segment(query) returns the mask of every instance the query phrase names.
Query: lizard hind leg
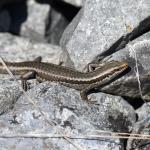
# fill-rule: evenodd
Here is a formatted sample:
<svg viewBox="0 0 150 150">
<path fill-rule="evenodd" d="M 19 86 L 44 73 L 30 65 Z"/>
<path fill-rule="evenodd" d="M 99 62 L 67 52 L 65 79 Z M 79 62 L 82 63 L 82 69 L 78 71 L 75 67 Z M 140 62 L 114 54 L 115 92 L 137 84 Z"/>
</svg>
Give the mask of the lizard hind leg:
<svg viewBox="0 0 150 150">
<path fill-rule="evenodd" d="M 88 101 L 89 101 L 86 91 L 82 90 L 81 92 L 80 90 L 80 95 L 83 100 Z"/>
<path fill-rule="evenodd" d="M 80 95 L 83 100 L 87 102 L 88 105 L 93 105 L 94 103 L 94 105 L 98 102 L 96 101 L 91 101 L 91 98 L 88 98 L 88 92 L 86 90 L 82 90 L 81 92 L 80 90 Z"/>
<path fill-rule="evenodd" d="M 94 103 L 97 101 L 90 101 L 92 100 L 87 97 L 87 96 L 90 92 L 92 90 L 98 87 L 99 87 L 99 86 L 101 83 L 101 81 L 98 81 L 98 82 L 88 85 L 87 87 L 81 90 L 80 95 L 82 99 L 87 101 L 89 103 Z"/>
</svg>

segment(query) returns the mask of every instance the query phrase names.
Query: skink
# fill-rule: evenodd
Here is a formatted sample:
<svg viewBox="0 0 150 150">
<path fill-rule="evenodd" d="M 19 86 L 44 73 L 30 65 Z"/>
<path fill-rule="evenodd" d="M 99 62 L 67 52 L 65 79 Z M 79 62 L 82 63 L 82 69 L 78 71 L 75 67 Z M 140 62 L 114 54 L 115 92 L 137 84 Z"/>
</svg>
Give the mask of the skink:
<svg viewBox="0 0 150 150">
<path fill-rule="evenodd" d="M 73 88 L 80 91 L 81 98 L 85 100 L 88 100 L 87 93 L 91 90 L 107 84 L 122 73 L 129 67 L 127 62 L 123 61 L 124 62 L 114 61 L 108 62 L 106 63 L 102 66 L 98 68 L 93 71 L 84 73 L 85 72 L 80 72 L 70 68 L 54 64 L 41 62 L 39 58 L 34 61 L 16 62 L 5 62 L 8 67 L 13 74 L 16 75 L 22 75 L 21 80 L 25 82 L 23 82 L 26 86 L 26 81 L 29 79 L 36 78 L 39 82 L 45 81 L 49 81 L 58 82 L 68 87 Z M 7 72 L 4 66 L 0 63 L 0 73 L 7 73 Z"/>
</svg>

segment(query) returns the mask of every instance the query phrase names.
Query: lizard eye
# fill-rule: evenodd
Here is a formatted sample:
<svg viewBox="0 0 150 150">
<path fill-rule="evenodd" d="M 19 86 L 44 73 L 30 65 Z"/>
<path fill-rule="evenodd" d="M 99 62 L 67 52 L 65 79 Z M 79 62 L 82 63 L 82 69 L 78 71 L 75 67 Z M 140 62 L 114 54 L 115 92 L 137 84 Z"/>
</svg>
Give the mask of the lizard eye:
<svg viewBox="0 0 150 150">
<path fill-rule="evenodd" d="M 115 70 L 117 71 L 117 72 L 121 70 L 119 68 Z"/>
</svg>

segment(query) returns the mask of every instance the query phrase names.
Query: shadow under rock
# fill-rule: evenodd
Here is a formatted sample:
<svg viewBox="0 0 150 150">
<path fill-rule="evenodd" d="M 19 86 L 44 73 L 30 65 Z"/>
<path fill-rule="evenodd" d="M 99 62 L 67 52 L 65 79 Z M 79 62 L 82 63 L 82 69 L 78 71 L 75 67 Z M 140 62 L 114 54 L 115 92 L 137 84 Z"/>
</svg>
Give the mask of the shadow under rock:
<svg viewBox="0 0 150 150">
<path fill-rule="evenodd" d="M 71 22 L 71 21 L 76 15 L 80 9 L 80 7 L 77 7 L 65 2 L 58 0 L 35 0 L 40 3 L 45 3 L 50 4 L 52 8 L 56 10 L 56 11 L 60 13 L 70 22 Z"/>
<path fill-rule="evenodd" d="M 46 20 L 45 39 L 46 37 L 47 42 L 55 45 L 59 45 L 60 40 L 64 31 L 68 25 L 76 15 L 80 9 L 80 7 L 77 7 L 65 2 L 58 0 L 36 0 L 37 2 L 45 4 L 45 3 L 50 5 L 51 7 L 50 11 L 49 12 L 48 16 Z"/>
<path fill-rule="evenodd" d="M 26 20 L 28 15 L 27 10 L 27 2 L 25 1 L 23 2 L 21 2 L 10 4 L 4 7 L 8 10 L 8 11 L 11 17 L 11 23 L 10 27 L 9 32 L 13 34 L 18 35 L 20 34 L 20 31 L 22 23 L 24 23 Z"/>
</svg>

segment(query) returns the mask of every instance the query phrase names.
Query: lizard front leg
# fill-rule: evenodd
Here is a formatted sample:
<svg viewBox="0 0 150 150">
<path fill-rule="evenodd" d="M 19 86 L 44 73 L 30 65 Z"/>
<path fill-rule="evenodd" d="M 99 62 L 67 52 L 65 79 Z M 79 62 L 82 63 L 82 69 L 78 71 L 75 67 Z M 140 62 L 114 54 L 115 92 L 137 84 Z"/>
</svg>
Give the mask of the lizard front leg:
<svg viewBox="0 0 150 150">
<path fill-rule="evenodd" d="M 34 79 L 36 76 L 36 72 L 35 71 L 31 71 L 26 73 L 22 75 L 21 74 L 20 80 L 21 78 L 21 84 L 23 89 L 26 91 L 29 89 L 29 85 L 27 81 L 27 80 L 32 79 Z"/>
<path fill-rule="evenodd" d="M 29 89 L 29 85 L 27 81 L 27 80 L 36 78 L 36 72 L 34 71 L 30 71 L 28 72 L 24 73 L 26 74 L 21 75 L 20 79 L 21 79 L 22 88 L 26 91 Z M 35 62 L 36 62 L 40 63 L 42 59 L 42 57 L 40 56 L 36 58 L 32 61 Z"/>
<path fill-rule="evenodd" d="M 106 64 L 107 62 L 111 57 L 110 55 L 107 59 L 102 60 L 98 62 L 92 62 L 87 64 L 84 69 L 85 72 L 91 72 L 99 68 L 100 68 Z M 111 62 L 110 60 L 109 62 Z"/>
</svg>

